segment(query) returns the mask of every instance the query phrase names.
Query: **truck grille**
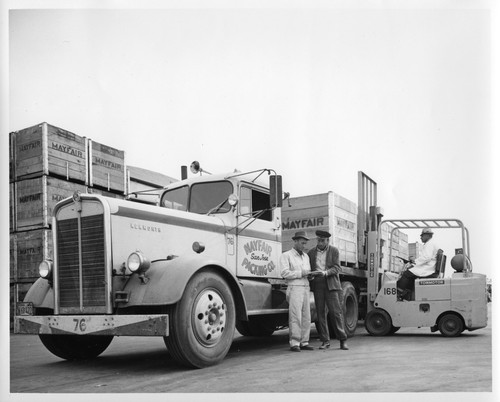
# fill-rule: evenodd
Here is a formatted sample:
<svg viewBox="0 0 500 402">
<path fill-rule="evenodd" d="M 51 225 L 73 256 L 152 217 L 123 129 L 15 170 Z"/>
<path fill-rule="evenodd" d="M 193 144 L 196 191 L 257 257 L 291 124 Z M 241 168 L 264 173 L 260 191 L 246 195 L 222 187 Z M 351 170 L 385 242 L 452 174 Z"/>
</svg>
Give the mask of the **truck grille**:
<svg viewBox="0 0 500 402">
<path fill-rule="evenodd" d="M 80 217 L 80 232 L 78 218 L 62 220 L 57 222 L 57 242 L 59 298 L 60 313 L 91 312 L 105 312 L 106 302 L 106 275 L 104 229 L 104 214 Z"/>
</svg>

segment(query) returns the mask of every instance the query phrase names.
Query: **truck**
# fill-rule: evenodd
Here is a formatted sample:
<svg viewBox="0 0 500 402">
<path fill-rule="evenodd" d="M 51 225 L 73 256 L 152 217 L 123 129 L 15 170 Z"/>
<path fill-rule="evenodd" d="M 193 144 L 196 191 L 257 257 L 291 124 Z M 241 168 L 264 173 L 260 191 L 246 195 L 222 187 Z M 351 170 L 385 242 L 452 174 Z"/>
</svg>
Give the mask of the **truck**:
<svg viewBox="0 0 500 402">
<path fill-rule="evenodd" d="M 267 336 L 288 325 L 288 305 L 286 299 L 286 283 L 280 276 L 279 259 L 282 252 L 283 232 L 282 208 L 289 194 L 283 193 L 282 177 L 271 169 L 206 175 L 197 162 L 190 166 L 197 175 L 188 179 L 185 166 L 182 170 L 182 180 L 168 185 L 161 193 L 157 206 L 97 195 L 76 192 L 54 206 L 52 221 L 53 260 L 43 260 L 39 268 L 40 276 L 16 308 L 14 332 L 20 334 L 36 334 L 51 353 L 66 360 L 95 358 L 105 351 L 115 336 L 161 336 L 172 357 L 182 365 L 193 368 L 204 368 L 221 362 L 228 352 L 236 330 L 245 336 Z M 380 283 L 380 241 L 381 213 L 376 204 L 376 183 L 360 171 L 358 177 L 360 191 L 357 219 L 357 263 L 342 266 L 346 328 L 350 337 L 354 334 L 358 321 L 374 310 Z M 470 325 L 466 318 L 464 328 L 474 329 L 484 323 Z"/>
</svg>

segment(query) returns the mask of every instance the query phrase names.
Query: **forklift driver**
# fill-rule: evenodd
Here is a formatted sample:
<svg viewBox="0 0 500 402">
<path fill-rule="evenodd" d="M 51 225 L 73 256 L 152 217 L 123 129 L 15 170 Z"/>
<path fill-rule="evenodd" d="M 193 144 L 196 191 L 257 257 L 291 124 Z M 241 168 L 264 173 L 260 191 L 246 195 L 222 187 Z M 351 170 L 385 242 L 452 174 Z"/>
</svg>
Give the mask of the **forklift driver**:
<svg viewBox="0 0 500 402">
<path fill-rule="evenodd" d="M 397 281 L 398 300 L 410 300 L 412 291 L 414 288 L 415 279 L 428 277 L 434 275 L 437 255 L 439 247 L 432 238 L 434 233 L 430 228 L 424 228 L 421 233 L 420 237 L 423 244 L 419 257 L 415 261 L 411 261 L 412 265 L 410 268 L 403 272 L 402 277 Z"/>
</svg>

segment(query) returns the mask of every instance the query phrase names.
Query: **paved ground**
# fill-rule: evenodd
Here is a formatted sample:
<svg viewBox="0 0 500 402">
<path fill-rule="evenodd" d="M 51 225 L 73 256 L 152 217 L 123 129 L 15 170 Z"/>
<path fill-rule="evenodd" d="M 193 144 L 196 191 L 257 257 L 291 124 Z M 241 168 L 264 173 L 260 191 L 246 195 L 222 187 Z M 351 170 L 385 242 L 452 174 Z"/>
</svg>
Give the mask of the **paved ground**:
<svg viewBox="0 0 500 402">
<path fill-rule="evenodd" d="M 288 351 L 288 335 L 285 329 L 268 338 L 241 337 L 237 332 L 230 353 L 220 365 L 202 370 L 188 370 L 178 367 L 168 353 L 161 338 L 149 338 L 127 337 L 115 338 L 109 348 L 96 360 L 89 362 L 68 362 L 51 355 L 41 344 L 37 336 L 10 335 L 10 393 L 195 393 L 199 397 L 203 393 L 296 393 L 300 392 L 339 393 L 366 393 L 372 399 L 379 393 L 408 392 L 425 393 L 460 392 L 481 394 L 467 394 L 476 401 L 492 396 L 492 332 L 490 318 L 488 328 L 472 332 L 466 332 L 459 338 L 445 338 L 427 329 L 402 329 L 394 336 L 379 338 L 369 336 L 361 326 L 354 337 L 349 340 L 350 351 L 340 351 L 335 340 L 330 350 L 293 353 Z M 311 344 L 320 346 L 314 329 Z M 428 400 L 431 394 L 420 395 L 417 400 Z M 409 400 L 407 393 L 404 400 Z"/>
</svg>

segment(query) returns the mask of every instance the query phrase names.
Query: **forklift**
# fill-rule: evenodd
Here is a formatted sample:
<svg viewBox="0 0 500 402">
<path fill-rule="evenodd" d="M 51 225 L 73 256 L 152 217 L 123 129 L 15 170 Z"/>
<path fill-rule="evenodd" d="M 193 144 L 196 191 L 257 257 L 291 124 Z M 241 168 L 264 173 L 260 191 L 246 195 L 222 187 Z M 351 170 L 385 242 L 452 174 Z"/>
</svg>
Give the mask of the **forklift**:
<svg viewBox="0 0 500 402">
<path fill-rule="evenodd" d="M 399 219 L 381 220 L 381 213 L 371 217 L 374 230 L 368 232 L 368 245 L 369 269 L 367 285 L 368 300 L 365 327 L 368 333 L 374 336 L 392 335 L 403 327 L 429 327 L 432 333 L 438 331 L 445 337 L 455 337 L 461 335 L 464 330 L 473 331 L 487 326 L 487 292 L 486 275 L 473 273 L 469 247 L 469 234 L 467 229 L 459 219 Z M 379 273 L 381 258 L 380 251 L 381 227 L 385 222 L 391 226 L 390 242 L 396 230 L 415 229 L 460 229 L 462 236 L 462 248 L 457 250 L 450 263 L 454 271 L 450 277 L 445 277 L 446 256 L 439 250 L 434 274 L 429 277 L 416 279 L 414 289 L 409 300 L 398 300 L 397 283 L 400 275 L 391 271 L 392 255 L 392 247 L 389 256 L 389 272 Z M 370 208 L 370 215 L 379 210 Z"/>
</svg>

